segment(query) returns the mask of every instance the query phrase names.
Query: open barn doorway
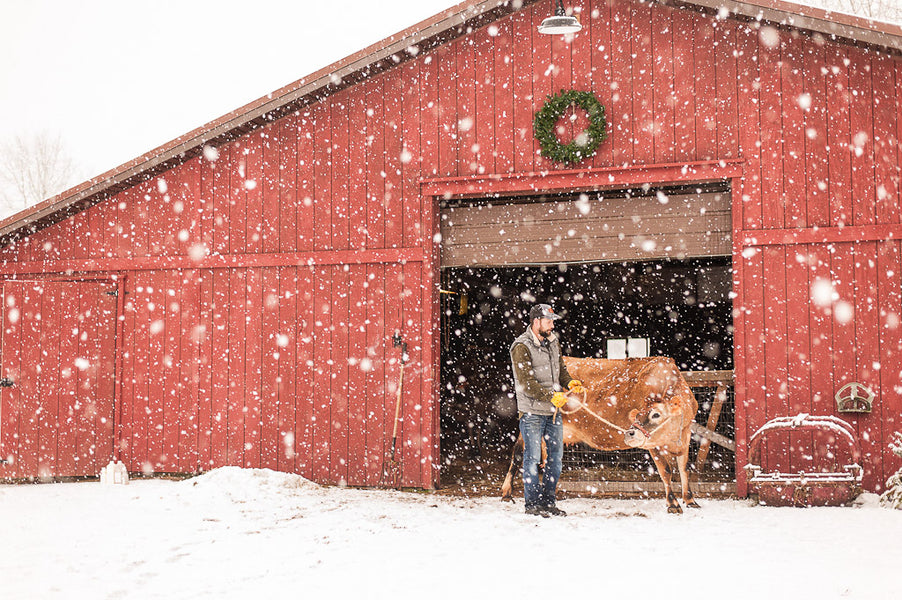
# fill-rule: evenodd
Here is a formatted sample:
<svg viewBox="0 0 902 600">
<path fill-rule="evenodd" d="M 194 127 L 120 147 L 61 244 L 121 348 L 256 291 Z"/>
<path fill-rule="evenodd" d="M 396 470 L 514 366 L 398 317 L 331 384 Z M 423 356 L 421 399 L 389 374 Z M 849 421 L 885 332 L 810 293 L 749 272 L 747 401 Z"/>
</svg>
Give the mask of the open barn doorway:
<svg viewBox="0 0 902 600">
<path fill-rule="evenodd" d="M 442 484 L 475 493 L 494 493 L 507 467 L 511 446 L 519 431 L 508 352 L 511 341 L 525 329 L 527 312 L 534 302 L 549 302 L 564 317 L 558 326 L 565 355 L 610 358 L 642 354 L 671 356 L 683 372 L 733 373 L 729 189 L 696 188 L 664 191 L 651 189 L 602 195 L 448 203 L 442 207 L 441 432 Z M 627 483 L 659 481 L 653 465 L 645 450 L 599 452 L 579 445 L 565 451 L 563 482 L 601 480 Z M 732 388 L 714 387 L 702 376 L 703 387 L 692 387 L 700 406 L 697 423 L 710 424 L 709 416 L 716 411 L 716 432 L 733 439 Z M 731 485 L 735 480 L 733 452 L 706 444 L 699 478 Z M 561 261 L 549 264 L 527 264 L 548 255 Z M 696 442 L 689 459 L 700 459 Z M 579 255 L 595 260 L 574 260 Z"/>
<path fill-rule="evenodd" d="M 641 352 L 672 357 L 683 372 L 733 370 L 731 271 L 728 256 L 699 259 L 564 265 L 537 267 L 453 268 L 442 271 L 441 397 L 443 483 L 479 488 L 483 482 L 495 482 L 506 469 L 511 446 L 517 435 L 517 413 L 508 351 L 511 341 L 527 327 L 527 312 L 534 302 L 549 302 L 563 318 L 557 327 L 566 356 L 610 358 Z M 564 480 L 658 481 L 656 471 L 645 450 L 599 452 L 577 445 L 566 451 Z M 702 475 L 710 481 L 731 482 L 735 480 L 733 454 L 718 446 L 711 446 Z M 705 424 L 714 404 L 714 386 L 693 388 L 700 406 L 697 422 Z M 717 431 L 733 439 L 732 393 L 720 405 Z M 696 462 L 698 445 L 694 443 L 690 461 Z"/>
</svg>

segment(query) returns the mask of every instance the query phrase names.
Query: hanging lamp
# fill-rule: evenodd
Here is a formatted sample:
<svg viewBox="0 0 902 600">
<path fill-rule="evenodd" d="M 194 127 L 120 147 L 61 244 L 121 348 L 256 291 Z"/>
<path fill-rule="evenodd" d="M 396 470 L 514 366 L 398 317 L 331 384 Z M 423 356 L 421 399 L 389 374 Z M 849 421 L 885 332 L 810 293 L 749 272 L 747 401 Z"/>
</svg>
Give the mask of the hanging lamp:
<svg viewBox="0 0 902 600">
<path fill-rule="evenodd" d="M 554 14 L 544 19 L 538 27 L 538 31 L 543 34 L 550 34 L 548 35 L 575 33 L 581 30 L 582 26 L 577 18 L 567 14 L 563 4 L 563 0 L 557 0 L 557 5 L 555 9 Z"/>
</svg>

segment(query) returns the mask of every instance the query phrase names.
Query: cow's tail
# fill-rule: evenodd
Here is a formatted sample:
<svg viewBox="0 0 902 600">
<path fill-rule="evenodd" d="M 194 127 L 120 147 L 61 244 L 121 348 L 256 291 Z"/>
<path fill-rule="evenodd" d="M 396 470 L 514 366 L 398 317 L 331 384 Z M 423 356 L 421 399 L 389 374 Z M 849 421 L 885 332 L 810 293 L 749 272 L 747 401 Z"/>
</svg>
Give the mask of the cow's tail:
<svg viewBox="0 0 902 600">
<path fill-rule="evenodd" d="M 502 501 L 507 501 L 514 502 L 512 494 L 512 488 L 514 475 L 519 472 L 522 465 L 524 446 L 522 435 L 517 438 L 512 448 L 510 464 L 502 485 Z"/>
</svg>

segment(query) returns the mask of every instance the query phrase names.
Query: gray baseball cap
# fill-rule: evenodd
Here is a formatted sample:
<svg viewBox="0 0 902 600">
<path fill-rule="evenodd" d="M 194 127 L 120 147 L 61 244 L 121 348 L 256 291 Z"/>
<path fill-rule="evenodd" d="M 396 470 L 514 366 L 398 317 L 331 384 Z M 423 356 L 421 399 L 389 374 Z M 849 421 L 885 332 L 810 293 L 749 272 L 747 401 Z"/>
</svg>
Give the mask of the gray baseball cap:
<svg viewBox="0 0 902 600">
<path fill-rule="evenodd" d="M 547 304 L 537 304 L 532 307 L 529 314 L 530 320 L 531 321 L 538 318 L 544 318 L 552 320 L 557 320 L 562 318 L 555 313 L 552 307 Z"/>
</svg>

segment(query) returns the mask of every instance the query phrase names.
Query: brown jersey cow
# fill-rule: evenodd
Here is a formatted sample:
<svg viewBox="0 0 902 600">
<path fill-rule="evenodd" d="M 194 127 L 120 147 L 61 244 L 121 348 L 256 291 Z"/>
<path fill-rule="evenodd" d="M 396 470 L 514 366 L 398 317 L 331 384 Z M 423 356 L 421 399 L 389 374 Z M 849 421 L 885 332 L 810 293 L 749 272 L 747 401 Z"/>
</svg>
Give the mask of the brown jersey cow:
<svg viewBox="0 0 902 600">
<path fill-rule="evenodd" d="M 698 405 L 690 388 L 672 359 L 663 357 L 636 358 L 619 360 L 564 357 L 566 367 L 572 377 L 581 381 L 588 392 L 583 399 L 570 395 L 570 401 L 563 408 L 564 444 L 584 443 L 594 448 L 605 451 L 632 448 L 643 448 L 649 451 L 663 482 L 669 512 L 683 512 L 671 486 L 671 457 L 675 457 L 680 474 L 683 501 L 690 507 L 698 507 L 690 490 L 687 470 L 690 435 L 690 424 L 694 421 Z M 504 499 L 510 500 L 513 476 L 519 469 L 519 458 L 522 454 L 522 438 L 517 441 L 502 489 Z"/>
</svg>

